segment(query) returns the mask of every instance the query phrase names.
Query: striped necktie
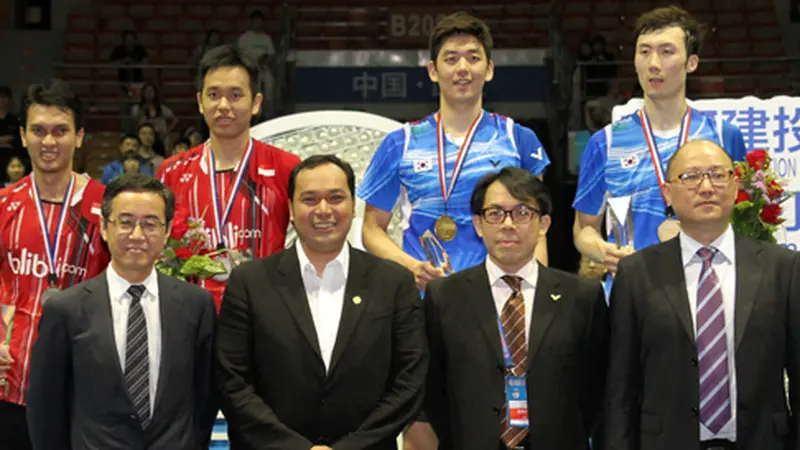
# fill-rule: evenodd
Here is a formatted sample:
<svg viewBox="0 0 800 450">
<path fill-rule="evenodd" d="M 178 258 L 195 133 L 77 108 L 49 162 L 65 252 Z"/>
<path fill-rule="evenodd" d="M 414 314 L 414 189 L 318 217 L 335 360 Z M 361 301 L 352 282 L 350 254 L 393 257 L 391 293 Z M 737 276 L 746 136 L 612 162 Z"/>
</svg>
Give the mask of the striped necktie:
<svg viewBox="0 0 800 450">
<path fill-rule="evenodd" d="M 132 298 L 128 315 L 126 349 L 125 372 L 124 376 L 127 388 L 143 430 L 147 428 L 151 419 L 149 373 L 148 340 L 146 322 L 140 300 L 146 288 L 142 285 L 131 285 L 127 292 Z"/>
<path fill-rule="evenodd" d="M 512 293 L 506 302 L 501 313 L 501 321 L 506 341 L 508 345 L 514 367 L 508 375 L 524 376 L 527 368 L 527 345 L 525 329 L 525 307 L 524 300 L 521 290 L 521 277 L 506 275 L 501 278 L 512 288 Z M 503 417 L 501 424 L 501 439 L 506 446 L 514 449 L 528 434 L 527 428 L 510 427 L 508 421 L 507 402 L 504 402 Z"/>
<path fill-rule="evenodd" d="M 724 309 L 720 282 L 711 263 L 717 250 L 703 247 L 697 253 L 703 261 L 698 284 L 696 316 L 696 340 L 700 381 L 700 420 L 712 433 L 717 434 L 731 418 L 731 405 L 730 401 L 728 355 Z"/>
</svg>

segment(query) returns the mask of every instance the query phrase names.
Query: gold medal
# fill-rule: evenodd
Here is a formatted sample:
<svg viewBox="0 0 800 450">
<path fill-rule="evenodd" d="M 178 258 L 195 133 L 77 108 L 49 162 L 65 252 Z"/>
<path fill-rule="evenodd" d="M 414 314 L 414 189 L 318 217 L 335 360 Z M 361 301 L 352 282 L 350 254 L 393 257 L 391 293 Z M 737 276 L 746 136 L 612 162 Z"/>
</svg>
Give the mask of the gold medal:
<svg viewBox="0 0 800 450">
<path fill-rule="evenodd" d="M 456 235 L 457 231 L 457 225 L 454 219 L 447 215 L 445 215 L 438 218 L 435 223 L 434 230 L 437 237 L 444 242 L 448 242 L 454 239 Z"/>
<path fill-rule="evenodd" d="M 667 219 L 660 224 L 657 231 L 658 237 L 661 242 L 664 242 L 673 238 L 677 236 L 681 232 L 680 222 L 674 219 Z"/>
</svg>

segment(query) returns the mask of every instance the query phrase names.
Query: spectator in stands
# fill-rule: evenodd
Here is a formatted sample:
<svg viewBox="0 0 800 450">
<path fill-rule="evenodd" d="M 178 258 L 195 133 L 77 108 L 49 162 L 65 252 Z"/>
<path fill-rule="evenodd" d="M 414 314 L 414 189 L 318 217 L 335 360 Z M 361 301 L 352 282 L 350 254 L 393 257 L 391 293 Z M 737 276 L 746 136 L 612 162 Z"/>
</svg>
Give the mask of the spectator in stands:
<svg viewBox="0 0 800 450">
<path fill-rule="evenodd" d="M 586 98 L 594 98 L 606 95 L 609 90 L 609 80 L 615 77 L 617 66 L 612 64 L 615 60 L 614 55 L 607 50 L 605 38 L 599 35 L 592 38 L 591 43 L 591 61 L 597 64 L 588 65 L 586 71 L 586 78 L 593 80 L 586 83 Z"/>
<path fill-rule="evenodd" d="M 196 67 L 204 54 L 209 50 L 223 44 L 223 41 L 221 33 L 218 29 L 212 29 L 207 32 L 203 42 L 194 49 L 190 59 L 190 64 Z"/>
<path fill-rule="evenodd" d="M 198 129 L 194 127 L 189 127 L 184 133 L 184 137 L 188 138 L 190 143 L 190 148 L 193 148 L 201 144 L 206 140 L 202 132 Z"/>
<path fill-rule="evenodd" d="M 138 39 L 137 34 L 133 31 L 124 31 L 122 37 L 124 43 L 114 48 L 109 60 L 114 64 L 128 66 L 147 64 L 148 55 L 144 47 L 138 43 Z M 141 68 L 123 68 L 118 68 L 118 78 L 126 95 L 131 95 L 132 84 L 138 84 L 143 82 L 143 72 Z"/>
<path fill-rule="evenodd" d="M 169 135 L 177 125 L 178 121 L 170 108 L 161 102 L 160 95 L 157 87 L 154 83 L 148 82 L 142 86 L 139 104 L 132 106 L 131 115 L 137 126 L 147 122 L 152 125 L 156 133 L 156 150 L 161 149 L 165 149 L 169 147 L 167 140 Z M 164 154 L 163 151 L 158 153 Z"/>
<path fill-rule="evenodd" d="M 164 162 L 163 146 L 160 152 L 156 151 L 156 133 L 154 127 L 149 123 L 143 123 L 138 128 L 137 133 L 140 141 L 140 145 L 138 153 L 142 160 L 142 167 L 147 168 L 150 172 L 148 173 L 156 173 L 161 164 Z"/>
<path fill-rule="evenodd" d="M 192 147 L 190 142 L 188 138 L 183 137 L 177 140 L 172 150 L 172 156 L 182 153 L 188 150 Z"/>
<path fill-rule="evenodd" d="M 264 31 L 265 17 L 263 13 L 259 10 L 254 10 L 250 15 L 250 29 L 241 35 L 238 40 L 238 46 L 246 51 L 253 53 L 258 60 L 259 65 L 261 69 L 261 75 L 262 91 L 264 99 L 261 107 L 261 111 L 257 118 L 259 122 L 272 117 L 273 103 L 275 83 L 272 67 L 275 48 L 273 41 L 269 34 Z"/>
<path fill-rule="evenodd" d="M 587 62 L 592 60 L 592 47 L 591 43 L 589 39 L 585 39 L 580 42 L 578 48 L 577 57 L 577 61 L 582 62 Z"/>
<path fill-rule="evenodd" d="M 238 46 L 248 51 L 253 52 L 262 64 L 269 63 L 269 59 L 275 54 L 275 49 L 273 41 L 270 35 L 264 31 L 265 17 L 262 11 L 258 10 L 254 10 L 249 16 L 250 24 L 250 29 L 241 35 L 238 40 Z"/>
<path fill-rule="evenodd" d="M 610 82 L 610 88 L 606 95 L 586 101 L 584 108 L 584 118 L 586 127 L 591 134 L 595 133 L 611 122 L 613 107 L 623 103 L 625 99 L 621 87 L 621 80 L 616 78 Z"/>
<path fill-rule="evenodd" d="M 13 95 L 11 89 L 7 86 L 0 86 L 0 167 L 6 167 L 13 157 L 18 157 L 23 159 L 27 159 L 27 154 L 22 146 L 20 135 L 20 124 L 16 115 L 12 113 Z M 7 181 L 4 176 L 0 174 L 4 178 L 0 181 Z"/>
<path fill-rule="evenodd" d="M 130 134 L 122 137 L 119 148 L 120 154 L 120 159 L 108 163 L 103 169 L 102 179 L 101 180 L 103 184 L 107 185 L 115 178 L 125 172 L 124 167 L 124 161 L 131 155 L 139 159 L 139 172 L 150 175 L 154 173 L 147 163 L 149 160 L 138 155 L 141 143 L 137 135 Z"/>
<path fill-rule="evenodd" d="M 6 166 L 6 171 L 7 180 L 3 186 L 6 187 L 11 185 L 22 179 L 29 171 L 26 166 L 22 158 L 16 156 L 12 156 Z"/>
<path fill-rule="evenodd" d="M 123 164 L 124 173 L 139 173 L 141 166 L 140 161 L 137 155 L 133 154 L 126 154 L 124 157 L 122 162 Z"/>
</svg>

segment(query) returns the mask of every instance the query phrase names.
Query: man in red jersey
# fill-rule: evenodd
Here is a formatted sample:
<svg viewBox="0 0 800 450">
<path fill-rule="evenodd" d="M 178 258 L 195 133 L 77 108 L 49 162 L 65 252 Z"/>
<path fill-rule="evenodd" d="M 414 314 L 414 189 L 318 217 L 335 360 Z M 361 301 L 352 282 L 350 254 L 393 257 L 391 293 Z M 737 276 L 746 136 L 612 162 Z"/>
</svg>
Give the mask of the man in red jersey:
<svg viewBox="0 0 800 450">
<path fill-rule="evenodd" d="M 301 161 L 297 156 L 250 138 L 250 119 L 259 112 L 263 98 L 259 90 L 259 71 L 257 62 L 250 54 L 233 45 L 223 45 L 207 52 L 199 63 L 197 101 L 210 131 L 210 139 L 203 144 L 170 158 L 161 165 L 157 175 L 175 193 L 177 204 L 188 209 L 192 217 L 203 219 L 213 246 L 233 250 L 219 255 L 229 269 L 246 259 L 265 257 L 283 249 L 289 218 L 289 203 L 287 194 L 288 178 L 292 170 Z M 227 274 L 201 281 L 201 285 L 213 294 L 218 311 L 227 278 Z"/>
<path fill-rule="evenodd" d="M 99 231 L 99 224 L 104 186 L 85 175 L 72 172 L 73 153 L 81 146 L 84 134 L 80 101 L 63 81 L 55 80 L 49 85 L 31 85 L 23 103 L 20 117 L 22 142 L 29 152 L 33 173 L 0 191 L 0 304 L 15 306 L 11 337 L 8 347 L 1 343 L 0 364 L 0 444 L 4 450 L 30 449 L 25 407 L 29 372 L 29 358 L 43 304 L 54 291 L 61 290 L 98 275 L 106 268 L 109 258 Z"/>
</svg>

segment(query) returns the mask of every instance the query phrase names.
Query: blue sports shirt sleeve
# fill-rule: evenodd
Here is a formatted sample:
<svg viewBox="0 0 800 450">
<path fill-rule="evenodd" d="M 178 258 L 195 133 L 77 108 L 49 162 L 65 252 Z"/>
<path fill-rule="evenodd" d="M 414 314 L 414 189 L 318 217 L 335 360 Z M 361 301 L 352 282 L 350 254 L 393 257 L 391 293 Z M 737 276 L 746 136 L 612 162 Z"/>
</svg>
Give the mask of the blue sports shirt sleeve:
<svg viewBox="0 0 800 450">
<path fill-rule="evenodd" d="M 607 147 L 605 129 L 597 132 L 591 137 L 581 158 L 577 189 L 573 207 L 576 211 L 593 215 L 599 214 L 604 202 L 605 195 L 608 189 L 605 177 L 605 169 L 607 156 L 606 147 Z"/>
<path fill-rule="evenodd" d="M 744 161 L 747 150 L 744 141 L 743 136 L 739 128 L 727 121 L 723 120 L 722 123 L 722 132 L 723 146 L 730 155 L 734 161 Z"/>
<path fill-rule="evenodd" d="M 392 211 L 400 192 L 400 180 L 399 167 L 403 154 L 405 138 L 405 129 L 399 129 L 386 136 L 374 154 L 362 179 L 357 188 L 356 195 L 370 205 L 388 212 Z"/>
<path fill-rule="evenodd" d="M 543 146 L 533 130 L 515 123 L 514 126 L 514 136 L 521 159 L 521 167 L 536 175 L 543 175 L 545 169 L 550 163 L 549 158 Z"/>
</svg>

